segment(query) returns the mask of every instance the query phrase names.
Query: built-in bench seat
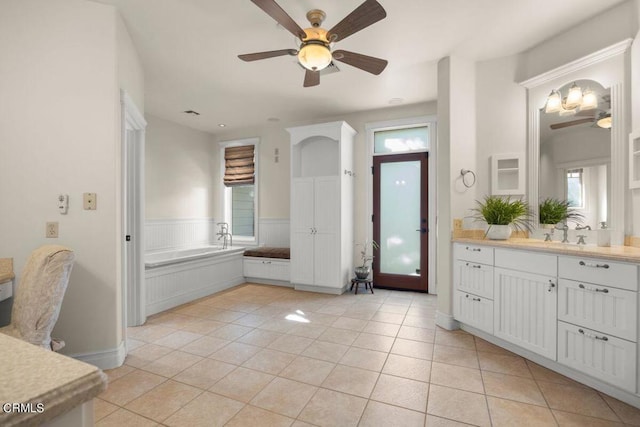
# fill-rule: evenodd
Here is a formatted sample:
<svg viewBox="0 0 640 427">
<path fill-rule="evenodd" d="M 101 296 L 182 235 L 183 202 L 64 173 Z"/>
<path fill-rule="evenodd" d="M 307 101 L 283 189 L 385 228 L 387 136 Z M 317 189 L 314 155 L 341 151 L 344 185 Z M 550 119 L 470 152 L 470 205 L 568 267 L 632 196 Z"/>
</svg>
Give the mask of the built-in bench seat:
<svg viewBox="0 0 640 427">
<path fill-rule="evenodd" d="M 260 247 L 245 250 L 244 255 L 244 275 L 246 280 L 251 282 L 271 284 L 285 286 L 290 286 L 290 275 L 289 270 L 290 248 L 270 247 Z"/>
</svg>

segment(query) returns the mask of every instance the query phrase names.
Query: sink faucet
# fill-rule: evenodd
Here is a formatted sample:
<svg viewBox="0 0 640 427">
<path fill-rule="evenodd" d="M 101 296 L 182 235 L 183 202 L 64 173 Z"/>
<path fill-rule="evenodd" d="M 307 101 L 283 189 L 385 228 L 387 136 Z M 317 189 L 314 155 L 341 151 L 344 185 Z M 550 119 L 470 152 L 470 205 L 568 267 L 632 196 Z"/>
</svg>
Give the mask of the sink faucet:
<svg viewBox="0 0 640 427">
<path fill-rule="evenodd" d="M 591 230 L 593 229 L 589 226 L 591 225 L 579 226 L 581 225 L 576 225 L 575 230 Z"/>
<path fill-rule="evenodd" d="M 563 231 L 563 236 L 562 243 L 569 243 L 568 238 L 568 232 L 569 228 L 567 224 L 565 222 L 562 227 L 558 227 L 556 224 L 555 228 Z"/>
<path fill-rule="evenodd" d="M 217 234 L 215 235 L 219 236 L 218 239 L 224 238 L 223 243 L 223 249 L 226 249 L 228 247 L 227 243 L 227 239 L 229 239 L 229 246 L 232 246 L 232 236 L 230 232 L 229 234 L 228 227 L 228 223 L 222 222 L 221 223 L 217 223 L 217 224 L 220 228 Z"/>
</svg>

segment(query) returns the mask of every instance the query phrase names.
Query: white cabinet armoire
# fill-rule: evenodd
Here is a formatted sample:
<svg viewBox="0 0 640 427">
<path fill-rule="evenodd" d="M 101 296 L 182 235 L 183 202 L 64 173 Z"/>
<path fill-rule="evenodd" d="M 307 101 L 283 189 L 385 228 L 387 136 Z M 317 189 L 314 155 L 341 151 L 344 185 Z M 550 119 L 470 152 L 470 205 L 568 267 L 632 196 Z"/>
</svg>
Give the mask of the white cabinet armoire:
<svg viewBox="0 0 640 427">
<path fill-rule="evenodd" d="M 344 121 L 296 127 L 287 129 L 291 136 L 291 209 L 290 213 L 291 235 L 291 251 L 290 270 L 291 282 L 295 289 L 335 294 L 342 294 L 350 282 L 353 269 L 353 211 L 354 197 L 353 144 L 356 131 Z"/>
</svg>

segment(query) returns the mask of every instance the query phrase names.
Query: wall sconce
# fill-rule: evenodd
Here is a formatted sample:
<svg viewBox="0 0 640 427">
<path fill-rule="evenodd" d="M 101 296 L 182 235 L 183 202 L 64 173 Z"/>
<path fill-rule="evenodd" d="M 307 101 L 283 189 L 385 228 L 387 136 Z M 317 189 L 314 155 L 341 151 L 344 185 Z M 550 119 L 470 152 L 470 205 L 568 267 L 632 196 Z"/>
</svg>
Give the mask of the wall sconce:
<svg viewBox="0 0 640 427">
<path fill-rule="evenodd" d="M 583 93 L 581 88 L 574 82 L 568 91 L 567 96 L 563 98 L 559 90 L 552 90 L 547 99 L 544 109 L 546 113 L 558 113 L 562 116 L 574 115 L 580 110 L 588 110 L 597 108 L 598 104 L 597 96 L 593 91 L 587 88 Z"/>
</svg>

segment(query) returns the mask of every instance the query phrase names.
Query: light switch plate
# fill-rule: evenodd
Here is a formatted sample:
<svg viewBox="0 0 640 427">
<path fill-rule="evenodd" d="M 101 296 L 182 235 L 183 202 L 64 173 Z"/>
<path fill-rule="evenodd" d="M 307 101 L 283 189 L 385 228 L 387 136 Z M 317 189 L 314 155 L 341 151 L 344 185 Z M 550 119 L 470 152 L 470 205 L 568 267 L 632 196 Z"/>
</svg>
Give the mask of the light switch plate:
<svg viewBox="0 0 640 427">
<path fill-rule="evenodd" d="M 97 208 L 97 194 L 95 193 L 83 193 L 83 206 L 84 210 L 96 210 Z"/>
<path fill-rule="evenodd" d="M 456 230 L 461 230 L 463 227 L 463 220 L 458 218 L 454 218 L 453 221 L 453 229 Z"/>
</svg>

